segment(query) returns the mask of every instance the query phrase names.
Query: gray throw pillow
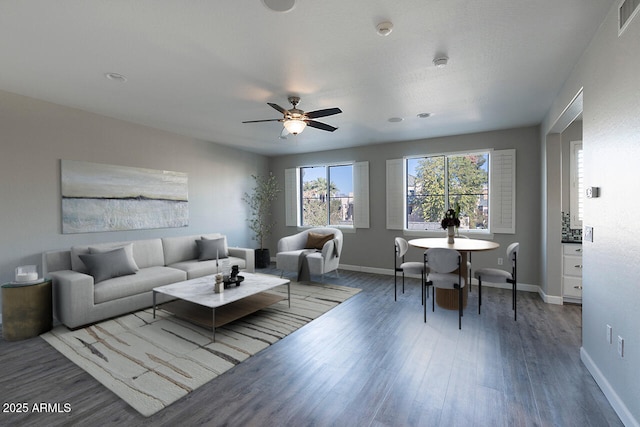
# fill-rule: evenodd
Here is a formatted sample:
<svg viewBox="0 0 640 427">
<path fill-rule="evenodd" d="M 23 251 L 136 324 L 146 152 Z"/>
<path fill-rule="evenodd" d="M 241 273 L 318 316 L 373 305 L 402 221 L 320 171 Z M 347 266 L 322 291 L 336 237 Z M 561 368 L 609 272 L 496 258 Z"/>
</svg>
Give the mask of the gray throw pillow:
<svg viewBox="0 0 640 427">
<path fill-rule="evenodd" d="M 135 274 L 136 270 L 135 266 L 131 264 L 123 247 L 115 250 L 103 253 L 87 254 L 78 255 L 87 267 L 90 275 L 94 277 L 94 284 L 109 279 L 126 275 Z"/>
<path fill-rule="evenodd" d="M 206 239 L 196 240 L 196 244 L 198 248 L 198 255 L 200 261 L 208 260 L 223 259 L 228 257 L 226 254 L 224 242 L 225 238 L 221 237 L 216 239 Z"/>
<path fill-rule="evenodd" d="M 133 256 L 133 243 L 127 243 L 129 244 L 115 245 L 109 245 L 105 247 L 89 247 L 89 254 L 103 253 L 112 251 L 116 249 L 122 248 L 124 249 L 130 264 L 131 264 L 136 271 L 140 270 Z"/>
</svg>

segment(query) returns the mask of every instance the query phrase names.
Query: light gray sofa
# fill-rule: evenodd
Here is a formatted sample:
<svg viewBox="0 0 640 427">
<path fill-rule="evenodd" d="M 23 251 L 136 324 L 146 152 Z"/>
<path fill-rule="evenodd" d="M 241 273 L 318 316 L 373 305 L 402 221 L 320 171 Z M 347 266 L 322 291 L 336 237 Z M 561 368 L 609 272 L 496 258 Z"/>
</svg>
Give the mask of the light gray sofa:
<svg viewBox="0 0 640 427">
<path fill-rule="evenodd" d="M 238 265 L 240 269 L 249 272 L 254 272 L 254 249 L 228 247 L 225 236 L 218 233 L 212 234 L 196 235 L 78 246 L 74 246 L 69 250 L 51 251 L 43 254 L 44 274 L 53 281 L 53 300 L 55 317 L 70 329 L 153 306 L 152 288 L 216 273 L 216 259 L 199 261 L 199 252 L 196 240 L 224 238 L 224 246 L 228 253 L 229 265 Z M 94 277 L 90 275 L 87 267 L 81 260 L 81 255 L 112 250 L 123 247 L 129 251 L 138 269 L 135 273 L 111 278 L 94 283 Z M 159 294 L 157 302 L 163 302 L 169 299 Z"/>
</svg>

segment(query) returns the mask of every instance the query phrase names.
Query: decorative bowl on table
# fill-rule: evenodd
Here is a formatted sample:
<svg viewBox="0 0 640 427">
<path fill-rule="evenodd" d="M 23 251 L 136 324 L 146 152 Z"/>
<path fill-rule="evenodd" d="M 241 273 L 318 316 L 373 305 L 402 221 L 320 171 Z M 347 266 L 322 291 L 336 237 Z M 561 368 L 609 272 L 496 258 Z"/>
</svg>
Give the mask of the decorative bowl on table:
<svg viewBox="0 0 640 427">
<path fill-rule="evenodd" d="M 241 282 L 245 280 L 244 276 L 237 276 L 233 277 L 225 277 L 224 282 L 224 287 L 227 288 L 234 286 L 240 286 Z"/>
</svg>

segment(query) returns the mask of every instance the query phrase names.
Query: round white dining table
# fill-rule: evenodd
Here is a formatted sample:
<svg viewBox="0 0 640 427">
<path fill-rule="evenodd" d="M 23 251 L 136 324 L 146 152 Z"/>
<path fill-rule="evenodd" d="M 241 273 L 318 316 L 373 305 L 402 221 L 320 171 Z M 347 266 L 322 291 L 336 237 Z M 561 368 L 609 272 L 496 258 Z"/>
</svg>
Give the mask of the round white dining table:
<svg viewBox="0 0 640 427">
<path fill-rule="evenodd" d="M 446 237 L 442 238 L 422 238 L 412 239 L 408 241 L 409 245 L 420 249 L 439 248 L 444 248 L 453 249 L 459 251 L 461 255 L 461 265 L 465 266 L 462 270 L 462 275 L 468 287 L 469 281 L 467 266 L 467 254 L 471 252 L 491 250 L 496 249 L 500 247 L 499 243 L 487 240 L 460 238 L 455 238 L 453 243 L 448 243 Z M 452 289 L 436 289 L 436 302 L 441 308 L 458 310 L 458 300 L 457 291 Z M 463 292 L 463 307 L 466 307 L 468 292 Z"/>
</svg>

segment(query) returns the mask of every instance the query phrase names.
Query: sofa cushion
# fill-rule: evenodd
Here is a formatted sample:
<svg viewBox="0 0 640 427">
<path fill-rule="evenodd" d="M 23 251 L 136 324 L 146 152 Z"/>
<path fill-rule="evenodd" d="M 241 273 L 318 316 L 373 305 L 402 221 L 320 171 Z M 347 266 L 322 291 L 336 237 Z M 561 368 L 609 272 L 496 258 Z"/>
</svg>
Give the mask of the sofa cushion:
<svg viewBox="0 0 640 427">
<path fill-rule="evenodd" d="M 180 262 L 189 260 L 198 259 L 198 250 L 196 240 L 207 239 L 213 239 L 223 237 L 225 242 L 225 252 L 228 256 L 228 249 L 226 241 L 226 236 L 218 233 L 213 233 L 213 234 L 170 237 L 162 238 L 162 243 L 164 254 L 165 265 L 171 265 Z"/>
<path fill-rule="evenodd" d="M 89 254 L 84 254 L 78 255 L 86 266 L 90 275 L 94 277 L 94 284 L 116 277 L 135 274 L 138 269 L 127 256 L 126 252 L 124 248 L 120 248 L 108 252 Z"/>
<path fill-rule="evenodd" d="M 111 250 L 132 245 L 133 258 L 138 268 L 144 268 L 152 266 L 164 266 L 165 262 L 161 239 L 150 239 L 148 240 L 139 240 L 135 241 L 106 243 L 87 245 L 81 245 L 73 246 L 70 251 L 71 257 L 71 264 L 72 270 L 83 273 L 88 274 L 87 268 L 79 257 L 80 254 L 90 254 L 90 247 L 96 250 L 104 249 L 105 250 Z"/>
<path fill-rule="evenodd" d="M 330 240 L 334 239 L 334 233 L 328 234 L 322 234 L 311 232 L 309 232 L 307 238 L 306 246 L 303 248 L 308 249 L 313 249 L 322 250 L 324 244 Z"/>
<path fill-rule="evenodd" d="M 201 239 L 195 241 L 198 249 L 198 258 L 200 261 L 213 260 L 227 258 L 227 254 L 225 250 L 225 241 L 224 237 L 220 237 L 215 239 Z"/>
<path fill-rule="evenodd" d="M 139 270 L 135 275 L 123 276 L 106 280 L 95 285 L 94 290 L 94 303 L 98 304 L 131 296 L 146 292 L 151 292 L 153 288 L 181 281 L 186 280 L 187 276 L 185 272 L 177 269 L 166 267 L 154 266 Z"/>
<path fill-rule="evenodd" d="M 221 261 L 218 266 L 216 266 L 216 260 L 202 261 L 197 260 L 192 260 L 184 261 L 170 265 L 170 267 L 186 271 L 188 279 L 198 278 L 203 276 L 215 274 L 222 271 L 222 265 Z M 228 259 L 229 266 L 237 265 L 241 270 L 246 269 L 246 263 L 244 259 L 230 256 L 225 261 L 226 263 Z"/>
<path fill-rule="evenodd" d="M 128 243 L 130 244 L 125 244 L 121 246 L 125 251 L 128 261 L 133 267 L 136 271 L 140 270 L 136 263 L 133 254 L 133 243 Z M 92 254 L 101 253 L 105 253 L 119 248 L 117 246 L 113 248 L 99 247 L 95 247 L 91 246 L 93 247 L 89 247 L 89 253 Z"/>
<path fill-rule="evenodd" d="M 225 255 L 227 256 L 229 255 L 228 244 L 226 235 L 223 235 L 218 233 L 214 233 L 214 234 L 205 235 L 201 236 L 201 240 L 214 240 L 223 239 L 223 244 Z"/>
</svg>

